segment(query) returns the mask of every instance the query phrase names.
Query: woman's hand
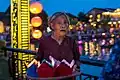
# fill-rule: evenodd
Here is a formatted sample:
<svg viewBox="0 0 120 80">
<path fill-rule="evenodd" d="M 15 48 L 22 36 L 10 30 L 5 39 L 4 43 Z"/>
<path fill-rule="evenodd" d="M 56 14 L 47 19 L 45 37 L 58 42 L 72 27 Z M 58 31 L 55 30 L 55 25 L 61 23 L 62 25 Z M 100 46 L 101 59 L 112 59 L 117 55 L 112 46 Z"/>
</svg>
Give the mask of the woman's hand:
<svg viewBox="0 0 120 80">
<path fill-rule="evenodd" d="M 77 65 L 74 65 L 73 68 L 73 72 L 75 72 L 77 67 Z"/>
<path fill-rule="evenodd" d="M 76 61 L 74 66 L 73 67 L 73 72 L 76 71 L 78 71 L 79 73 L 80 69 L 80 63 L 81 65 L 80 61 Z"/>
<path fill-rule="evenodd" d="M 77 72 L 75 71 L 80 72 L 80 67 L 75 64 L 73 67 L 73 72 Z"/>
</svg>

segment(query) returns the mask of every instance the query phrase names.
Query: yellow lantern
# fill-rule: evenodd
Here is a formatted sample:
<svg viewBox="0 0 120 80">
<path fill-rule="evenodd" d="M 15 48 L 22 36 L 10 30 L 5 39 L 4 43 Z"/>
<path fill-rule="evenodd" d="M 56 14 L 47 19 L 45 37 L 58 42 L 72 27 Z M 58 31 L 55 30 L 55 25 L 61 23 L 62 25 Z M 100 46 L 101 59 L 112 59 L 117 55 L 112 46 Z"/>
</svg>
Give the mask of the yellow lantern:
<svg viewBox="0 0 120 80">
<path fill-rule="evenodd" d="M 43 8 L 41 4 L 39 3 L 41 2 L 33 2 L 30 6 L 30 12 L 34 14 L 38 14 L 41 13 Z"/>
<path fill-rule="evenodd" d="M 38 39 L 42 37 L 42 32 L 39 30 L 34 30 L 32 34 L 32 36 L 36 39 Z"/>
<path fill-rule="evenodd" d="M 3 33 L 4 31 L 4 25 L 2 21 L 0 21 L 0 33 Z"/>
<path fill-rule="evenodd" d="M 31 23 L 33 27 L 38 27 L 42 24 L 42 20 L 39 16 L 35 16 L 37 17 L 33 17 L 31 20 Z"/>
</svg>

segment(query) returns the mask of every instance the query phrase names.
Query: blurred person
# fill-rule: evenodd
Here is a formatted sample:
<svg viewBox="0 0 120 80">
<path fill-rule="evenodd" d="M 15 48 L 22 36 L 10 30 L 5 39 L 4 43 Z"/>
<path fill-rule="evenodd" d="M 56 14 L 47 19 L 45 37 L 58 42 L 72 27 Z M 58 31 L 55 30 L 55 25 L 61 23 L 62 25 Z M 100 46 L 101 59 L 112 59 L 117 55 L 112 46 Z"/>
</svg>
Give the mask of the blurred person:
<svg viewBox="0 0 120 80">
<path fill-rule="evenodd" d="M 115 44 L 114 44 L 110 50 L 110 55 L 108 60 L 103 69 L 103 76 L 104 80 L 120 80 L 120 40 L 116 40 Z"/>
<path fill-rule="evenodd" d="M 41 77 L 53 77 L 64 76 L 71 75 L 73 71 L 74 71 L 76 67 L 80 65 L 79 61 L 80 57 L 78 46 L 75 40 L 73 39 L 69 36 L 67 36 L 68 32 L 68 30 L 70 22 L 68 17 L 65 13 L 61 12 L 57 12 L 55 13 L 50 17 L 49 21 L 49 25 L 52 30 L 51 34 L 48 36 L 42 36 L 42 37 L 39 41 L 39 49 L 37 55 L 37 60 L 40 60 L 41 64 L 42 63 L 38 69 L 38 75 Z M 46 63 L 42 62 L 43 60 L 47 60 L 45 61 Z M 50 62 L 53 65 L 48 65 Z M 48 64 L 46 64 L 47 62 Z"/>
<path fill-rule="evenodd" d="M 10 80 L 10 76 L 9 78 L 10 74 L 9 76 L 9 71 L 8 58 L 4 56 L 4 50 L 1 49 L 4 47 L 6 47 L 6 44 L 5 40 L 0 40 L 0 80 Z"/>
</svg>

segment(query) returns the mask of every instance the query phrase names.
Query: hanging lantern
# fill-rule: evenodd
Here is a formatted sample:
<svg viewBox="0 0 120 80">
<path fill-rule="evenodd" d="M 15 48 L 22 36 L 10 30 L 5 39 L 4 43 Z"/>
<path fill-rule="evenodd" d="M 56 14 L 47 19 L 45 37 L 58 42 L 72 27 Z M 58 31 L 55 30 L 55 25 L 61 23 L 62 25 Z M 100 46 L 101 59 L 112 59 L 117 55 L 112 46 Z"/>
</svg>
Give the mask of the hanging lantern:
<svg viewBox="0 0 120 80">
<path fill-rule="evenodd" d="M 34 14 L 38 14 L 41 13 L 43 8 L 41 4 L 39 3 L 41 2 L 33 2 L 30 6 L 30 12 Z"/>
<path fill-rule="evenodd" d="M 4 31 L 4 24 L 1 20 L 0 22 L 0 33 L 3 33 Z"/>
<path fill-rule="evenodd" d="M 31 22 L 32 26 L 37 27 L 39 27 L 42 23 L 42 19 L 38 16 L 34 17 L 31 19 Z"/>
<path fill-rule="evenodd" d="M 42 32 L 39 30 L 34 30 L 32 34 L 33 38 L 38 39 L 42 37 Z"/>
</svg>

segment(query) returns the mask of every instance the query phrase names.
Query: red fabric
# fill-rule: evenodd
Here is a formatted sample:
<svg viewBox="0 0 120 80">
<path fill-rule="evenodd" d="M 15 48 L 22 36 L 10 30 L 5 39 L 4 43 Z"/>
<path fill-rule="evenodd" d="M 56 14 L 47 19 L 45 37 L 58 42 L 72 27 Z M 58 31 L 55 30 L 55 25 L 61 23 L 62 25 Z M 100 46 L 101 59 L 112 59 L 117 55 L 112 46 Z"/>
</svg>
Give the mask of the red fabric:
<svg viewBox="0 0 120 80">
<path fill-rule="evenodd" d="M 72 73 L 72 68 L 70 68 L 66 65 L 64 64 L 60 64 L 57 68 L 53 68 L 48 65 L 49 64 L 43 63 L 42 63 L 40 67 L 38 69 L 38 76 L 44 78 L 48 77 L 52 77 L 57 76 L 55 77 L 61 76 L 65 76 L 73 74 Z"/>
<path fill-rule="evenodd" d="M 44 78 L 49 77 L 53 77 L 54 75 L 54 69 L 47 64 L 46 63 L 42 63 L 40 67 L 38 69 L 38 76 Z"/>
<path fill-rule="evenodd" d="M 56 68 L 55 72 L 55 76 L 65 76 L 73 74 L 72 73 L 72 68 L 70 68 L 65 64 L 61 64 Z"/>
</svg>

